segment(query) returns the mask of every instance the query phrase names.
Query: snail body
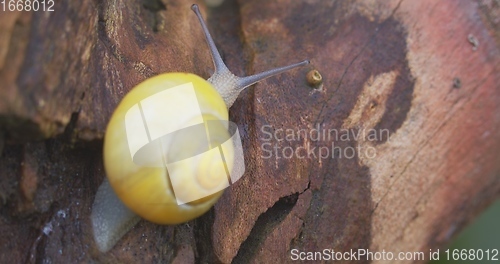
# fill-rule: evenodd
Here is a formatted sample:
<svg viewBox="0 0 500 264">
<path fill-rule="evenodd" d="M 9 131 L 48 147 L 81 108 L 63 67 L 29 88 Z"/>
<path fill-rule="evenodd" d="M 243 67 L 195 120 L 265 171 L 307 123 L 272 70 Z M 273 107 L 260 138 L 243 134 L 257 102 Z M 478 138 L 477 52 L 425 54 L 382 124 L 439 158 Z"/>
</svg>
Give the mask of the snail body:
<svg viewBox="0 0 500 264">
<path fill-rule="evenodd" d="M 233 182 L 243 175 L 242 158 L 235 149 L 234 138 L 239 139 L 237 128 L 230 129 L 228 109 L 234 102 L 243 89 L 263 79 L 309 63 L 305 61 L 246 77 L 237 77 L 228 70 L 218 52 L 197 6 L 193 4 L 192 9 L 196 14 L 205 34 L 215 66 L 215 73 L 207 80 L 190 73 L 168 73 L 157 75 L 142 82 L 132 89 L 118 105 L 109 122 L 104 139 L 104 165 L 107 178 L 99 188 L 93 205 L 91 218 L 95 241 L 100 251 L 107 252 L 134 225 L 142 218 L 158 224 L 177 224 L 189 221 L 203 214 L 211 208 L 228 185 L 227 172 L 238 171 L 237 178 L 232 178 Z M 220 159 L 222 153 L 224 160 Z M 195 175 L 187 177 L 183 175 Z"/>
</svg>

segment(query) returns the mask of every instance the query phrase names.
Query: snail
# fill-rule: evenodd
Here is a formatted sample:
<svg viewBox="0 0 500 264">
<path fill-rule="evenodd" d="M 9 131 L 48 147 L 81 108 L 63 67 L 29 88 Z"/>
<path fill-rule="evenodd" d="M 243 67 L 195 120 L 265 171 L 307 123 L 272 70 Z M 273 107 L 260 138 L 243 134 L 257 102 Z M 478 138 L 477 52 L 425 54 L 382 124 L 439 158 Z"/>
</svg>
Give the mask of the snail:
<svg viewBox="0 0 500 264">
<path fill-rule="evenodd" d="M 308 60 L 245 77 L 238 77 L 231 73 L 223 61 L 208 30 L 197 5 L 192 5 L 192 9 L 199 20 L 211 53 L 215 68 L 213 75 L 207 80 L 190 73 L 165 73 L 147 79 L 133 88 L 120 102 L 112 115 L 107 127 L 104 140 L 104 166 L 107 177 L 98 189 L 92 208 L 91 219 L 94 237 L 98 249 L 103 252 L 110 250 L 122 236 L 142 218 L 157 224 L 177 224 L 189 221 L 202 215 L 214 205 L 227 185 L 227 171 L 234 171 L 238 168 L 237 161 L 243 157 L 237 155 L 235 142 L 240 144 L 238 130 L 229 121 L 228 110 L 243 89 L 271 76 L 308 64 Z M 223 153 L 222 166 L 216 165 Z M 187 98 L 194 98 L 197 103 L 193 105 Z M 183 177 L 183 174 L 195 175 L 195 178 Z M 143 136 L 134 137 L 128 136 L 132 133 Z M 225 144 L 231 137 L 233 144 Z M 193 162 L 186 165 L 185 160 Z"/>
</svg>

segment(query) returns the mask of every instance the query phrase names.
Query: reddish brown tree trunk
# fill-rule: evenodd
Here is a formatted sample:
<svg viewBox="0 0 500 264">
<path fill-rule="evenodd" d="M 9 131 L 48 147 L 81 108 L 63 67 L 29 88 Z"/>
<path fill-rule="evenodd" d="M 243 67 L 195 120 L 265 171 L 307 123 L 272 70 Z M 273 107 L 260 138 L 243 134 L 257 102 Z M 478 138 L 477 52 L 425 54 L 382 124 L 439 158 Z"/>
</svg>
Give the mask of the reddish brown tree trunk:
<svg viewBox="0 0 500 264">
<path fill-rule="evenodd" d="M 266 80 L 244 91 L 230 111 L 231 119 L 239 125 L 245 151 L 246 173 L 242 179 L 226 191 L 213 210 L 195 221 L 175 226 L 161 226 L 142 221 L 108 253 L 99 253 L 93 240 L 89 216 L 97 188 L 105 176 L 102 163 L 102 140 L 110 115 L 122 97 L 140 81 L 163 72 L 192 72 L 206 78 L 212 69 L 211 59 L 196 18 L 185 1 L 148 0 L 118 1 L 56 1 L 53 12 L 20 12 L 0 11 L 0 136 L 0 258 L 2 263 L 43 262 L 66 263 L 70 262 L 183 263 L 195 262 L 278 263 L 291 260 L 291 249 L 305 251 L 367 249 L 374 251 L 404 252 L 427 251 L 444 245 L 500 193 L 500 8 L 497 1 L 293 1 L 226 1 L 218 8 L 202 8 L 217 45 L 229 67 L 241 76 L 306 59 L 311 59 L 311 66 Z M 309 136 L 284 140 L 268 139 L 268 131 L 284 137 L 286 131 L 310 131 L 318 128 L 322 131 L 349 131 L 361 137 L 316 139 Z M 279 150 L 315 149 L 316 156 L 278 158 L 275 153 L 268 159 L 268 145 Z M 323 75 L 323 85 L 316 90 L 308 86 L 305 75 L 315 68 Z M 320 149 L 331 149 L 332 142 L 337 148 L 325 158 L 318 157 Z M 387 132 L 374 140 L 370 131 Z"/>
</svg>

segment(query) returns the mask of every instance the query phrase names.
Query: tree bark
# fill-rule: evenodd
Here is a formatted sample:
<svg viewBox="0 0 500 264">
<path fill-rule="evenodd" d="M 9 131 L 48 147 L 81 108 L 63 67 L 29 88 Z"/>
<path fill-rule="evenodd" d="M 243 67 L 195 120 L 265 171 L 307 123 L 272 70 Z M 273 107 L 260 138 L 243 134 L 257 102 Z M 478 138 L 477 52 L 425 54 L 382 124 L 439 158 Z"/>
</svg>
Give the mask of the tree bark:
<svg viewBox="0 0 500 264">
<path fill-rule="evenodd" d="M 444 246 L 476 215 L 500 195 L 500 7 L 498 1 L 412 1 L 408 0 L 374 1 L 227 1 L 215 8 L 201 7 L 217 45 L 230 69 L 241 76 L 307 59 L 312 60 L 309 66 L 264 81 L 242 92 L 230 111 L 231 120 L 238 124 L 245 152 L 246 171 L 243 178 L 227 189 L 213 209 L 198 219 L 176 226 L 160 226 L 142 220 L 109 253 L 99 253 L 93 240 L 89 216 L 97 188 L 105 176 L 102 161 L 102 141 L 107 122 L 120 99 L 142 80 L 163 72 L 191 72 L 207 78 L 213 67 L 203 35 L 188 2 L 177 0 L 117 0 L 113 1 L 55 1 L 54 12 L 22 12 L 0 11 L 0 219 L 0 258 L 3 263 L 75 262 L 166 263 L 220 262 L 227 263 L 278 263 L 291 261 L 291 250 L 320 251 L 327 249 L 343 252 L 360 249 L 391 252 L 423 252 L 428 260 L 428 252 Z M 321 73 L 324 82 L 317 88 L 310 88 L 305 75 L 314 68 Z"/>
</svg>

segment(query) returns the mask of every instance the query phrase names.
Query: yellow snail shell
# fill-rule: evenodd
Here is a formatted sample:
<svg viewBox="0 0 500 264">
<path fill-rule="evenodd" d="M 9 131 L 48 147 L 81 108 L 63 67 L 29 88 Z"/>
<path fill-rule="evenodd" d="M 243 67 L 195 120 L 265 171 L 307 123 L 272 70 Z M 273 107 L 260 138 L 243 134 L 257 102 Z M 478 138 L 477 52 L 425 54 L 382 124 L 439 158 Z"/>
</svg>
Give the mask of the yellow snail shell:
<svg viewBox="0 0 500 264">
<path fill-rule="evenodd" d="M 227 181 L 227 174 L 222 168 L 213 165 L 220 154 L 214 150 L 213 155 L 206 155 L 202 158 L 196 159 L 195 166 L 178 163 L 174 170 L 169 170 L 161 164 L 198 151 L 204 151 L 204 145 L 220 145 L 219 151 L 225 154 L 225 169 L 230 171 L 234 169 L 235 152 L 232 144 L 221 144 L 232 135 L 228 130 L 228 110 L 243 89 L 263 79 L 309 63 L 305 61 L 246 77 L 237 77 L 229 71 L 219 54 L 197 7 L 193 4 L 192 9 L 198 17 L 211 52 L 216 69 L 213 75 L 207 80 L 190 73 L 166 73 L 147 79 L 132 89 L 119 104 L 109 121 L 104 140 L 104 164 L 107 178 L 99 188 L 93 205 L 91 218 L 94 235 L 98 249 L 103 252 L 107 251 L 134 225 L 142 218 L 158 224 L 176 224 L 186 222 L 203 214 L 211 208 L 221 195 Z M 192 127 L 197 124 L 210 122 L 216 125 L 213 131 L 206 132 L 220 137 L 208 137 L 208 141 L 200 141 L 200 136 L 195 133 L 175 133 L 166 138 L 148 134 L 149 142 L 157 142 L 142 147 L 141 143 L 127 138 L 127 130 L 143 131 L 142 125 L 130 125 L 127 118 L 137 121 L 132 123 L 151 126 L 148 120 L 162 120 L 156 125 L 162 127 L 161 122 L 179 124 L 180 128 Z M 189 113 L 193 109 L 183 107 L 185 97 L 191 95 L 176 88 L 187 85 L 194 92 L 202 115 L 202 120 Z M 150 98 L 161 96 L 171 103 L 155 104 L 155 111 L 148 111 L 149 104 L 144 104 Z M 196 174 L 195 178 L 171 177 L 175 175 L 182 175 L 183 171 L 187 174 Z M 173 183 L 181 187 L 182 192 L 173 191 Z M 143 155 L 133 155 L 134 150 Z M 194 201 L 194 197 L 203 197 Z"/>
</svg>

